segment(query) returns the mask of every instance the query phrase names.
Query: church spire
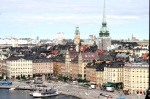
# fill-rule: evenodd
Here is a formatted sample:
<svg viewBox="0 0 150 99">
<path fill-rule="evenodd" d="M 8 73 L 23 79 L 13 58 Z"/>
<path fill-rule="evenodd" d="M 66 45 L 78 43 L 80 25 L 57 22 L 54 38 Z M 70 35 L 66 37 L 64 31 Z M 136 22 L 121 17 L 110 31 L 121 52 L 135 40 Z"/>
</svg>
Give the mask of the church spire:
<svg viewBox="0 0 150 99">
<path fill-rule="evenodd" d="M 105 10 L 105 0 L 104 0 L 104 4 L 103 13 L 103 23 L 106 23 L 106 19 Z"/>
<path fill-rule="evenodd" d="M 77 34 L 79 34 L 79 26 L 77 24 L 75 32 Z"/>
<path fill-rule="evenodd" d="M 109 31 L 107 29 L 106 17 L 105 10 L 105 0 L 104 1 L 104 5 L 103 12 L 103 16 L 102 27 L 99 34 L 100 37 L 109 37 Z"/>
</svg>

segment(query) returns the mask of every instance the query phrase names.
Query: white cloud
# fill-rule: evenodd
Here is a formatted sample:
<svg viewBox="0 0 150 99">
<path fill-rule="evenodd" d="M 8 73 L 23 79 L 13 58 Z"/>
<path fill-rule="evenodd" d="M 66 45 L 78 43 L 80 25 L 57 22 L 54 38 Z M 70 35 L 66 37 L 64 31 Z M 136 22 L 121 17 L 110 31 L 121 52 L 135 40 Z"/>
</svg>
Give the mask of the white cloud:
<svg viewBox="0 0 150 99">
<path fill-rule="evenodd" d="M 140 18 L 137 16 L 131 16 L 133 15 L 129 16 L 131 15 L 122 16 L 110 15 L 108 15 L 107 18 L 118 19 L 123 19 L 132 20 L 136 20 Z"/>
</svg>

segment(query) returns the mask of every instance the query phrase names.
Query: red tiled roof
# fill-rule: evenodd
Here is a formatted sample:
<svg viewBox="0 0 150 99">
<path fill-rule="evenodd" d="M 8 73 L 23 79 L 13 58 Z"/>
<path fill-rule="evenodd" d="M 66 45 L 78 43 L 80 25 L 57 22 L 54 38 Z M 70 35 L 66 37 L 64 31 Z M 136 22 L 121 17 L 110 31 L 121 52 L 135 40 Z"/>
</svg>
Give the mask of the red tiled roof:
<svg viewBox="0 0 150 99">
<path fill-rule="evenodd" d="M 53 51 L 50 53 L 55 54 L 59 51 L 57 50 L 51 50 Z"/>
<path fill-rule="evenodd" d="M 84 50 L 89 47 L 88 45 L 82 45 L 78 48 L 82 51 L 86 51 Z"/>
<path fill-rule="evenodd" d="M 103 50 L 98 49 L 98 50 L 95 51 L 99 54 L 101 54 L 105 51 Z"/>
</svg>

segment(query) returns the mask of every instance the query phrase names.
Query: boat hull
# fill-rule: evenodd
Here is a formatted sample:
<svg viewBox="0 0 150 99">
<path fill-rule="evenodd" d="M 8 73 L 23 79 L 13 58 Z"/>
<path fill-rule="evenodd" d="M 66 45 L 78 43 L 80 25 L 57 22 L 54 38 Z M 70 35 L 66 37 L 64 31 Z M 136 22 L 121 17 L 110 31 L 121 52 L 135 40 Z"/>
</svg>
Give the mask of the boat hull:
<svg viewBox="0 0 150 99">
<path fill-rule="evenodd" d="M 35 92 L 31 95 L 35 98 L 37 98 L 48 97 L 58 95 L 58 93 L 57 92 L 53 94 L 44 94 L 37 92 Z"/>
</svg>

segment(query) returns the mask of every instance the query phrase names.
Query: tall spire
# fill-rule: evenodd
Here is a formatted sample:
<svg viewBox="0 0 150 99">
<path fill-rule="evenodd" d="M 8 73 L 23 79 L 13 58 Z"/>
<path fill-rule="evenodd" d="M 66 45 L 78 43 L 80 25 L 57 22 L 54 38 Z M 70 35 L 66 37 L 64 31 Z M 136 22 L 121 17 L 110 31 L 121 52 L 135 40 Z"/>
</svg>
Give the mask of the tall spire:
<svg viewBox="0 0 150 99">
<path fill-rule="evenodd" d="M 104 4 L 103 13 L 103 23 L 106 23 L 106 19 L 105 10 L 105 0 L 104 0 Z"/>
<path fill-rule="evenodd" d="M 106 18 L 105 9 L 105 0 L 104 1 L 104 5 L 103 12 L 103 16 L 102 27 L 99 34 L 100 37 L 109 37 L 109 32 L 107 28 Z"/>
</svg>

